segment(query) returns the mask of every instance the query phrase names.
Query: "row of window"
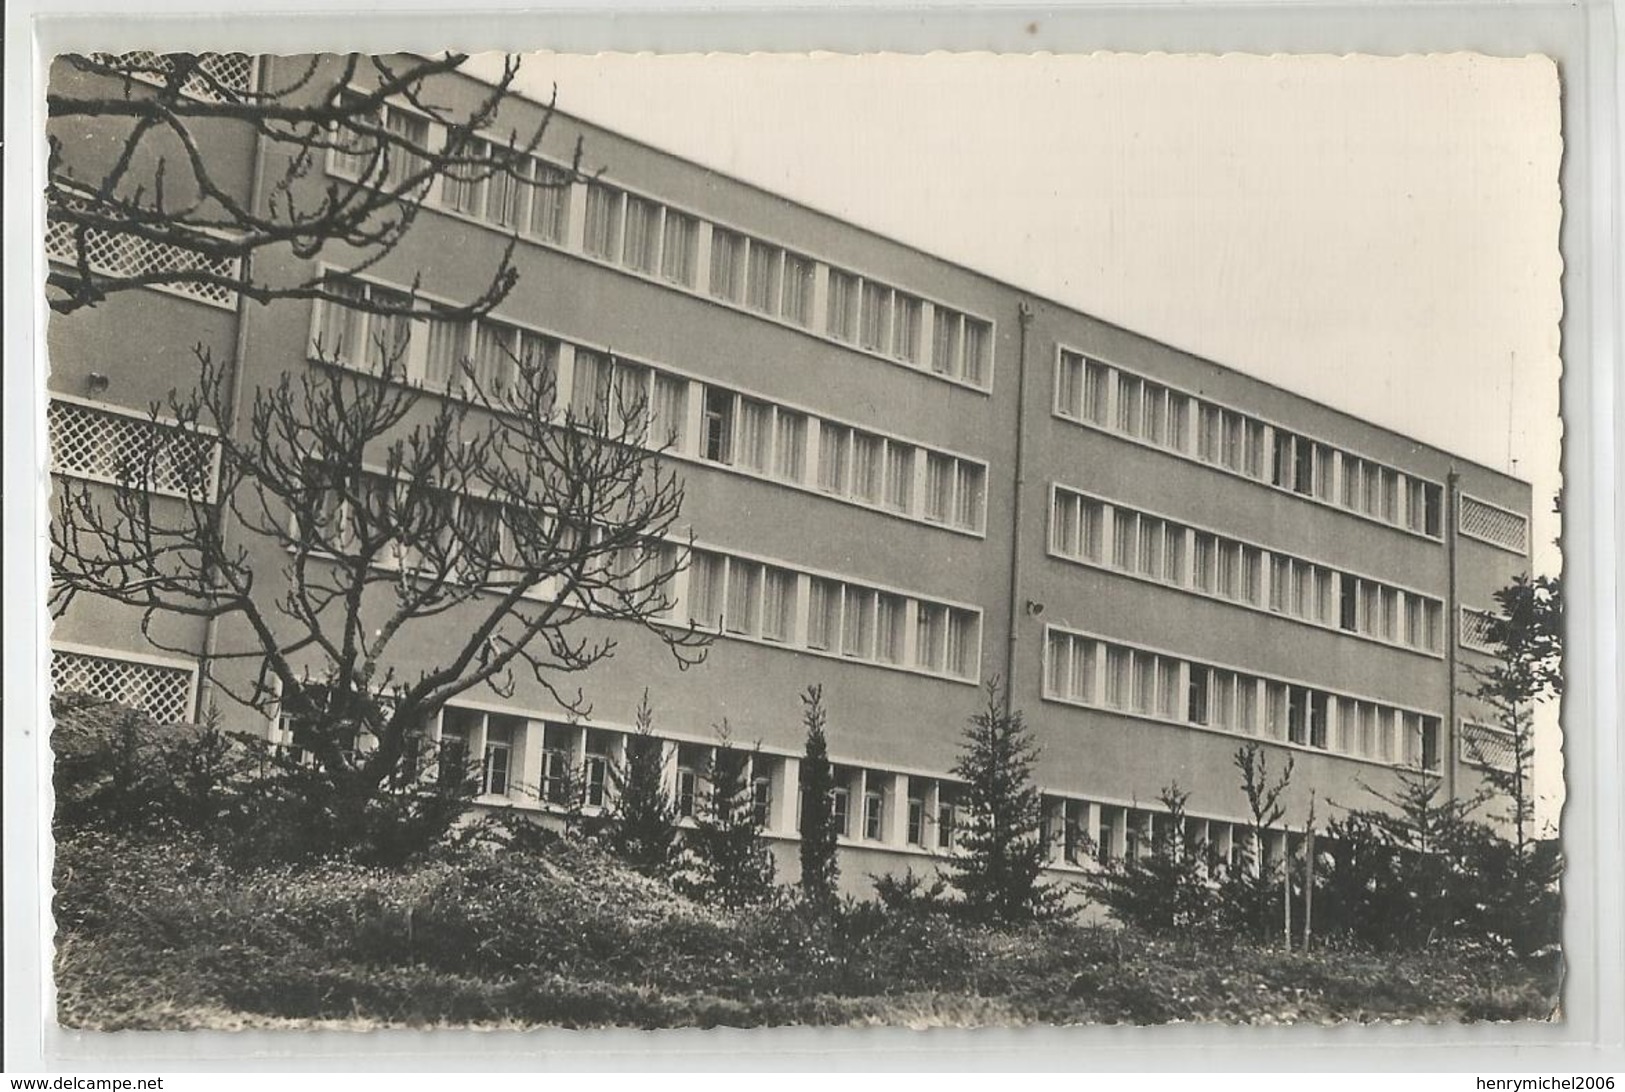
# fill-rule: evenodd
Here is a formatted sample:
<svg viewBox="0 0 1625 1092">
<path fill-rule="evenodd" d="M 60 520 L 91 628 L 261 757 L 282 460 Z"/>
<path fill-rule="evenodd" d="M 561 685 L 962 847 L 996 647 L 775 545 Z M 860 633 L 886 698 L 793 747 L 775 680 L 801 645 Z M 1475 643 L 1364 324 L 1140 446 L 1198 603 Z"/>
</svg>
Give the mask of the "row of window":
<svg viewBox="0 0 1625 1092">
<path fill-rule="evenodd" d="M 1055 410 L 1058 415 L 1125 434 L 1267 484 L 1350 510 L 1385 523 L 1438 539 L 1442 532 L 1442 488 L 1437 484 L 1405 475 L 1395 469 L 1291 432 L 1065 349 L 1059 356 L 1055 385 Z"/>
<path fill-rule="evenodd" d="M 1173 820 L 1167 813 L 1142 808 L 1104 804 L 1073 798 L 1045 796 L 1042 801 L 1041 837 L 1049 863 L 1083 867 L 1144 859 L 1152 854 L 1158 844 L 1168 833 L 1165 825 Z M 1220 866 L 1239 870 L 1251 865 L 1269 870 L 1275 868 L 1284 853 L 1301 846 L 1301 837 L 1290 841 L 1284 831 L 1266 831 L 1249 853 L 1254 834 L 1245 824 L 1186 816 L 1176 840 L 1179 850 L 1197 859 L 1199 872 L 1211 876 Z"/>
<path fill-rule="evenodd" d="M 691 551 L 688 569 L 679 577 L 682 610 L 693 624 L 722 633 L 827 653 L 865 662 L 915 669 L 965 679 L 978 678 L 980 654 L 980 616 L 977 612 L 823 576 L 813 576 L 767 563 L 696 548 Z"/>
<path fill-rule="evenodd" d="M 927 301 L 879 281 L 834 267 L 774 243 L 706 221 L 689 213 L 596 179 L 584 184 L 580 247 L 587 256 L 762 314 L 949 379 L 985 388 L 991 365 L 991 323 Z M 426 202 L 558 246 L 569 245 L 573 191 L 568 172 L 537 157 L 514 155 L 510 169 L 460 172 L 454 167 L 428 185 Z M 384 106 L 377 124 L 399 142 L 362 142 L 335 150 L 328 168 L 335 174 L 359 180 L 372 171 L 383 186 L 397 186 L 417 175 L 424 165 L 406 149 L 428 144 L 433 126 L 428 119 L 394 106 Z M 471 163 L 484 162 L 503 149 L 474 137 L 464 149 Z M 822 308 L 816 305 L 821 277 L 827 299 Z"/>
<path fill-rule="evenodd" d="M 1051 628 L 1047 640 L 1045 695 L 1052 699 L 1265 738 L 1386 762 L 1436 771 L 1439 759 L 1439 718 L 1307 687 L 1198 663 Z"/>
<path fill-rule="evenodd" d="M 1158 582 L 1420 650 L 1439 653 L 1442 643 L 1442 605 L 1439 600 L 1213 533 L 1195 530 L 1170 520 L 1114 505 L 1058 486 L 1052 492 L 1050 545 L 1056 555 L 1085 563 L 1116 568 Z"/>
<path fill-rule="evenodd" d="M 392 371 L 408 381 L 439 389 L 462 390 L 470 372 L 478 388 L 489 393 L 514 385 L 521 366 L 539 368 L 550 382 L 569 387 L 559 395 L 579 420 L 610 419 L 615 432 L 627 423 L 634 434 L 673 454 L 702 459 L 825 492 L 841 499 L 969 531 L 981 531 L 985 508 L 985 465 L 795 410 L 750 395 L 588 349 L 490 318 L 474 321 L 431 318 L 419 321 L 368 311 L 368 307 L 406 305 L 405 293 L 350 278 L 332 277 L 329 288 L 352 304 L 321 307 L 312 341 L 317 352 L 360 367 Z M 561 363 L 568 355 L 568 377 Z"/>
</svg>

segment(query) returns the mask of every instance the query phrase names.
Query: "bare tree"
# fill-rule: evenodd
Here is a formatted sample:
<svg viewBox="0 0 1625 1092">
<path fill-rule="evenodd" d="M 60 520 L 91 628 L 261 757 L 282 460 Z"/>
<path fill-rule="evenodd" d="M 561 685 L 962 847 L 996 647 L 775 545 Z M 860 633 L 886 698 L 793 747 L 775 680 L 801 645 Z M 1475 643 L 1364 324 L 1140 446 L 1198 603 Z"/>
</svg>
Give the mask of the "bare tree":
<svg viewBox="0 0 1625 1092">
<path fill-rule="evenodd" d="M 263 70 L 290 73 L 273 84 L 252 79 L 257 60 L 241 54 L 124 54 L 63 55 L 57 62 L 46 101 L 50 123 L 47 186 L 50 306 L 64 315 L 98 303 L 119 292 L 150 286 L 182 287 L 263 302 L 293 298 L 335 300 L 331 284 L 309 260 L 321 255 L 329 272 L 363 272 L 392 251 L 412 228 L 436 179 L 449 178 L 471 185 L 494 179 L 533 189 L 567 187 L 581 176 L 579 141 L 567 167 L 545 167 L 532 158 L 553 117 L 551 101 L 527 130 L 498 131 L 499 109 L 510 97 L 519 62 L 509 57 L 494 82 L 459 81 L 463 106 L 443 105 L 466 55 L 379 57 L 321 55 Z M 485 314 L 505 297 L 517 280 L 509 252 L 454 316 Z M 247 192 L 230 159 L 213 153 L 223 143 L 255 147 L 263 167 L 257 193 Z M 412 294 L 364 304 L 371 309 L 427 313 Z M 255 257 L 279 252 L 298 261 L 256 263 Z"/>
<path fill-rule="evenodd" d="M 143 447 L 120 468 L 118 484 L 64 483 L 51 533 L 54 613 L 83 593 L 139 608 L 148 640 L 165 648 L 156 620 L 169 615 L 234 622 L 236 645 L 219 647 L 203 667 L 212 683 L 241 703 L 290 715 L 305 735 L 300 743 L 335 782 L 369 793 L 402 774 L 432 717 L 453 698 L 478 688 L 509 696 L 522 676 L 532 679 L 569 712 L 586 713 L 589 703 L 568 680 L 613 655 L 616 631 L 597 623 L 623 621 L 651 633 L 685 666 L 703 657 L 704 635 L 671 619 L 670 579 L 687 564 L 688 546 L 676 538 L 683 484 L 661 458 L 644 402 L 602 390 L 578 411 L 556 405 L 552 365 L 545 352 L 512 353 L 507 381 L 483 383 L 465 361 L 462 397 L 443 397 L 399 381 L 405 339 L 375 346 L 379 368 L 369 372 L 325 362 L 256 392 L 245 425 L 234 433 L 227 371 L 198 348 L 201 383 L 193 394 L 172 395 L 162 414 L 176 423 L 150 429 Z M 406 673 L 396 668 L 406 649 L 421 657 L 427 648 L 438 663 Z M 178 480 L 192 483 L 182 496 L 161 496 L 156 484 Z"/>
</svg>

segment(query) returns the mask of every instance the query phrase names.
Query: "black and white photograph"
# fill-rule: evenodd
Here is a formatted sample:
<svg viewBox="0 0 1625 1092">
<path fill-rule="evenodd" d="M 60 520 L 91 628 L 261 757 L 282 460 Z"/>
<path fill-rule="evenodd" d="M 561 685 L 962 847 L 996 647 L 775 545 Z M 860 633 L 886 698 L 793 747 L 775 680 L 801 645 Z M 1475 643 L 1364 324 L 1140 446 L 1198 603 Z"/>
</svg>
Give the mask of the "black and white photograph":
<svg viewBox="0 0 1625 1092">
<path fill-rule="evenodd" d="M 157 51 L 64 53 L 48 62 L 41 312 L 47 314 L 39 611 L 48 615 L 50 974 L 55 1023 L 76 1031 L 1065 1026 L 1550 1022 L 1564 1019 L 1563 658 L 1560 71 L 1549 57 L 1128 54 L 267 54 Z"/>
</svg>

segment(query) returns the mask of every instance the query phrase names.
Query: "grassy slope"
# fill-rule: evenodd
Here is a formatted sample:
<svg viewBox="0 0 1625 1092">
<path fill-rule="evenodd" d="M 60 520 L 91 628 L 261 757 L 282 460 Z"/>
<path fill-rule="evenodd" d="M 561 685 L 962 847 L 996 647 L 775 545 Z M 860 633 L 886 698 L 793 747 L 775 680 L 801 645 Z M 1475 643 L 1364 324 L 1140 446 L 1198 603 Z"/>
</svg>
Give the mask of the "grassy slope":
<svg viewBox="0 0 1625 1092">
<path fill-rule="evenodd" d="M 1348 952 L 1296 954 L 1203 941 L 1163 941 L 1109 929 L 1061 925 L 1004 933 L 942 919 L 858 909 L 830 921 L 787 908 L 734 914 L 696 905 L 583 845 L 559 841 L 541 856 L 484 845 L 398 872 L 331 863 L 308 869 L 232 870 L 203 844 L 79 834 L 59 846 L 57 882 L 59 1016 L 64 1025 L 98 1029 L 392 1025 L 743 1026 L 786 1023 L 936 1025 L 1109 1022 L 1542 1019 L 1552 1010 L 1556 986 L 1520 964 L 1460 949 L 1401 955 Z"/>
</svg>

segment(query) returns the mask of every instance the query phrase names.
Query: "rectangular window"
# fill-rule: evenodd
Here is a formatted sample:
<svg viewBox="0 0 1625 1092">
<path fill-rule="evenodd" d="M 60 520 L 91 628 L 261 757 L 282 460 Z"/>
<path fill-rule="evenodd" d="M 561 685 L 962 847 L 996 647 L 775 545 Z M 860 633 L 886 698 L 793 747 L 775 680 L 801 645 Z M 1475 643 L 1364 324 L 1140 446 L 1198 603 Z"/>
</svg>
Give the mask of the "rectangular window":
<svg viewBox="0 0 1625 1092">
<path fill-rule="evenodd" d="M 764 573 L 763 588 L 762 634 L 764 639 L 780 642 L 790 642 L 793 637 L 795 620 L 798 579 L 794 572 L 768 567 Z"/>
<path fill-rule="evenodd" d="M 879 593 L 877 603 L 877 641 L 876 658 L 882 663 L 901 664 L 903 660 L 906 613 L 906 600 L 899 596 Z"/>
<path fill-rule="evenodd" d="M 739 422 L 737 444 L 735 449 L 736 465 L 755 471 L 765 473 L 768 468 L 771 449 L 773 422 L 773 406 L 749 398 L 741 397 L 738 403 Z"/>
<path fill-rule="evenodd" d="M 1222 444 L 1222 430 L 1223 412 L 1219 407 L 1204 403 L 1200 407 L 1198 425 L 1197 450 L 1198 458 L 1205 462 L 1219 463 Z"/>
<path fill-rule="evenodd" d="M 777 414 L 775 475 L 783 481 L 800 482 L 804 479 L 807 420 L 806 416 L 780 409 Z"/>
<path fill-rule="evenodd" d="M 481 192 L 483 184 L 478 171 L 466 164 L 448 164 L 441 181 L 440 200 L 444 206 L 454 211 L 468 215 L 478 215 L 481 205 Z M 468 146 L 468 157 L 473 160 L 489 155 L 489 145 L 482 141 L 472 141 Z"/>
<path fill-rule="evenodd" d="M 1315 692 L 1311 695 L 1309 711 L 1309 746 L 1321 749 L 1328 749 L 1329 704 L 1329 696 L 1321 692 Z"/>
<path fill-rule="evenodd" d="M 934 310 L 933 333 L 932 370 L 935 374 L 957 378 L 961 374 L 962 362 L 961 330 L 962 322 L 959 313 L 937 306 Z"/>
<path fill-rule="evenodd" d="M 750 246 L 748 268 L 747 305 L 756 311 L 771 315 L 776 314 L 781 302 L 781 279 L 783 256 L 782 249 L 752 239 Z"/>
<path fill-rule="evenodd" d="M 1135 713 L 1149 714 L 1153 711 L 1156 695 L 1156 657 L 1148 653 L 1136 651 L 1132 654 L 1132 708 Z"/>
<path fill-rule="evenodd" d="M 423 157 L 407 149 L 423 147 L 429 139 L 429 119 L 389 106 L 384 117 L 384 129 L 399 141 L 386 144 L 381 157 L 386 167 L 383 185 L 386 189 L 398 188 L 421 175 L 425 169 Z"/>
<path fill-rule="evenodd" d="M 522 173 L 525 169 L 521 164 L 509 169 L 500 169 L 493 172 L 487 182 L 486 191 L 485 218 L 493 223 L 506 228 L 518 227 L 521 215 L 521 203 L 525 188 Z"/>
<path fill-rule="evenodd" d="M 1231 540 L 1220 540 L 1218 544 L 1216 592 L 1221 596 L 1228 599 L 1236 599 L 1238 594 L 1239 545 Z"/>
<path fill-rule="evenodd" d="M 1204 725 L 1209 723 L 1210 680 L 1208 668 L 1192 664 L 1189 669 L 1189 681 L 1186 719 L 1193 724 Z"/>
<path fill-rule="evenodd" d="M 537 163 L 531 201 L 530 230 L 532 234 L 550 243 L 559 244 L 565 241 L 570 206 L 571 188 L 568 177 L 557 169 Z"/>
<path fill-rule="evenodd" d="M 1055 389 L 1055 408 L 1060 414 L 1076 419 L 1082 419 L 1084 372 L 1084 359 L 1076 354 L 1062 351 L 1058 361 Z"/>
<path fill-rule="evenodd" d="M 1307 742 L 1308 731 L 1309 693 L 1304 687 L 1291 686 L 1287 688 L 1287 738 L 1290 743 L 1303 744 Z"/>
<path fill-rule="evenodd" d="M 1138 521 L 1135 513 L 1121 509 L 1113 509 L 1113 553 L 1112 564 L 1119 569 L 1131 571 L 1138 553 L 1137 544 Z"/>
<path fill-rule="evenodd" d="M 368 331 L 365 349 L 367 365 L 375 371 L 399 378 L 406 377 L 413 323 L 402 313 L 412 307 L 412 301 L 408 295 L 369 285 L 367 292 L 369 303 L 375 307 L 398 309 L 396 313 L 383 313 L 375 312 L 368 316 Z"/>
<path fill-rule="evenodd" d="M 873 647 L 875 612 L 875 594 L 872 590 L 850 586 L 844 588 L 845 598 L 843 612 L 842 654 L 850 657 L 868 659 L 873 657 Z"/>
<path fill-rule="evenodd" d="M 611 761 L 611 739 L 609 733 L 598 729 L 588 729 L 586 733 L 583 778 L 584 802 L 590 807 L 602 807 L 608 802 L 609 782 L 609 769 Z"/>
<path fill-rule="evenodd" d="M 888 286 L 865 280 L 862 285 L 859 343 L 863 348 L 874 351 L 881 351 L 887 347 L 890 328 L 892 297 L 892 291 Z"/>
<path fill-rule="evenodd" d="M 478 389 L 488 394 L 511 389 L 514 385 L 517 331 L 483 319 L 476 327 L 472 365 L 473 377 Z"/>
<path fill-rule="evenodd" d="M 696 549 L 691 551 L 688 573 L 688 599 L 689 618 L 694 624 L 708 628 L 720 626 L 723 609 L 725 558 L 716 554 Z"/>
<path fill-rule="evenodd" d="M 1244 439 L 1245 443 L 1243 471 L 1248 477 L 1259 480 L 1264 477 L 1266 429 L 1262 422 L 1246 418 L 1244 422 Z"/>
<path fill-rule="evenodd" d="M 981 466 L 960 461 L 954 464 L 954 526 L 964 526 L 965 530 L 977 530 L 981 525 Z"/>
<path fill-rule="evenodd" d="M 709 291 L 713 297 L 735 303 L 742 302 L 745 285 L 746 240 L 743 235 L 714 226 L 712 235 Z"/>
<path fill-rule="evenodd" d="M 948 672 L 960 678 L 974 678 L 976 673 L 978 644 L 978 617 L 973 612 L 955 609 L 949 609 L 948 614 L 947 643 L 946 659 Z"/>
<path fill-rule="evenodd" d="M 1335 501 L 1334 454 L 1333 449 L 1323 444 L 1315 444 L 1315 477 L 1314 494 L 1317 498 L 1331 502 Z"/>
<path fill-rule="evenodd" d="M 1232 730 L 1235 726 L 1236 675 L 1226 671 L 1213 671 L 1212 676 L 1212 687 L 1210 715 L 1213 726 L 1225 730 Z"/>
<path fill-rule="evenodd" d="M 877 789 L 868 789 L 864 795 L 864 837 L 869 840 L 881 840 L 883 833 L 883 810 L 884 798 L 882 792 Z"/>
<path fill-rule="evenodd" d="M 818 480 L 820 489 L 835 494 L 845 493 L 848 469 L 847 457 L 850 443 L 851 430 L 829 422 L 822 422 L 819 431 L 818 456 Z"/>
<path fill-rule="evenodd" d="M 605 260 L 612 260 L 616 254 L 620 236 L 622 194 L 618 191 L 597 183 L 590 183 L 587 188 L 587 192 L 583 248 L 588 255 Z"/>
<path fill-rule="evenodd" d="M 919 363 L 922 313 L 922 302 L 918 299 L 899 292 L 895 294 L 892 336 L 891 355 L 900 360 L 910 363 Z"/>
<path fill-rule="evenodd" d="M 923 515 L 925 519 L 940 522 L 947 521 L 952 497 L 952 460 L 936 453 L 927 453 L 925 493 Z"/>
<path fill-rule="evenodd" d="M 1128 650 L 1114 646 L 1106 646 L 1106 704 L 1111 707 L 1121 709 L 1126 707 L 1129 699 L 1130 681 L 1130 665 L 1131 657 Z"/>
<path fill-rule="evenodd" d="M 945 650 L 946 608 L 933 604 L 919 603 L 918 610 L 916 652 L 916 666 L 933 671 L 943 670 Z"/>
<path fill-rule="evenodd" d="M 985 322 L 966 317 L 964 324 L 964 357 L 963 378 L 969 382 L 980 385 L 985 383 L 991 347 L 991 325 Z"/>
<path fill-rule="evenodd" d="M 912 447 L 893 441 L 886 441 L 886 464 L 885 503 L 887 507 L 897 511 L 907 512 L 912 505 L 914 451 Z"/>
<path fill-rule="evenodd" d="M 1262 584 L 1263 580 L 1263 553 L 1259 548 L 1243 545 L 1242 550 L 1242 594 L 1245 601 L 1256 606 L 1261 606 L 1263 602 Z"/>
<path fill-rule="evenodd" d="M 856 337 L 858 310 L 858 280 L 854 275 L 830 268 L 828 274 L 828 294 L 826 331 L 830 337 L 851 343 Z"/>
<path fill-rule="evenodd" d="M 727 606 L 725 615 L 727 632 L 744 635 L 755 635 L 758 627 L 758 614 L 762 567 L 757 563 L 740 560 L 736 558 L 728 561 Z"/>
<path fill-rule="evenodd" d="M 820 650 L 831 650 L 840 633 L 841 585 L 821 578 L 811 578 L 810 589 L 807 643 L 810 648 Z"/>
<path fill-rule="evenodd" d="M 924 826 L 925 810 L 924 799 L 918 786 L 918 778 L 909 778 L 909 795 L 907 803 L 907 841 L 909 845 L 924 846 Z"/>
<path fill-rule="evenodd" d="M 1140 435 L 1149 442 L 1162 446 L 1166 444 L 1166 420 L 1167 392 L 1164 387 L 1148 383 L 1143 387 Z"/>
<path fill-rule="evenodd" d="M 513 726 L 496 723 L 499 718 L 492 718 L 486 736 L 486 764 L 484 768 L 484 784 L 480 788 L 486 796 L 506 796 L 509 789 L 509 774 L 513 764 Z"/>
<path fill-rule="evenodd" d="M 881 496 L 881 485 L 883 473 L 883 441 L 878 437 L 854 431 L 851 434 L 851 494 L 859 500 L 869 503 L 878 503 Z"/>
<path fill-rule="evenodd" d="M 661 250 L 661 275 L 664 279 L 688 287 L 693 287 L 695 282 L 698 229 L 698 222 L 695 218 L 668 208 L 665 210 Z"/>
<path fill-rule="evenodd" d="M 462 364 L 469 351 L 470 323 L 442 318 L 430 318 L 428 324 L 424 380 L 426 385 L 436 388 L 461 389 Z"/>
<path fill-rule="evenodd" d="M 1131 436 L 1137 436 L 1142 422 L 1142 405 L 1143 385 L 1140 378 L 1119 372 L 1118 377 L 1118 431 Z"/>
<path fill-rule="evenodd" d="M 787 252 L 784 257 L 783 294 L 781 316 L 788 321 L 803 327 L 810 325 L 815 275 L 815 265 L 810 259 Z"/>
<path fill-rule="evenodd" d="M 1148 517 L 1140 517 L 1138 571 L 1152 579 L 1158 579 L 1162 576 L 1163 562 L 1162 554 L 1165 534 L 1163 521 Z"/>
<path fill-rule="evenodd" d="M 574 738 L 574 730 L 567 725 L 555 724 L 545 724 L 543 732 L 543 753 L 541 799 L 547 803 L 562 805 L 569 803 L 568 797 Z"/>
<path fill-rule="evenodd" d="M 771 814 L 772 786 L 771 777 L 756 774 L 751 780 L 752 807 L 752 821 L 758 828 L 767 828 Z"/>
<path fill-rule="evenodd" d="M 850 811 L 850 792 L 845 786 L 837 786 L 832 793 L 832 805 L 831 812 L 833 828 L 838 836 L 846 837 L 850 835 L 849 815 Z"/>
<path fill-rule="evenodd" d="M 1081 556 L 1080 541 L 1080 521 L 1082 498 L 1058 489 L 1053 494 L 1051 517 L 1051 550 L 1068 558 Z"/>
<path fill-rule="evenodd" d="M 679 452 L 685 451 L 686 445 L 688 380 L 679 377 L 656 373 L 654 378 L 653 397 L 651 404 L 650 440 L 658 448 Z"/>
<path fill-rule="evenodd" d="M 1217 539 L 1213 535 L 1203 532 L 1194 532 L 1193 537 L 1194 546 L 1193 563 L 1193 586 L 1200 592 L 1211 594 L 1215 591 L 1217 572 Z"/>
<path fill-rule="evenodd" d="M 1259 731 L 1258 690 L 1257 679 L 1238 675 L 1236 685 L 1237 689 L 1236 726 L 1238 730 L 1248 734 L 1255 734 Z"/>
<path fill-rule="evenodd" d="M 733 436 L 735 396 L 730 392 L 713 388 L 706 388 L 704 408 L 704 443 L 703 458 L 729 465 L 733 460 Z"/>
<path fill-rule="evenodd" d="M 1096 641 L 1073 637 L 1070 641 L 1067 696 L 1089 704 L 1096 703 L 1095 683 Z"/>
</svg>

